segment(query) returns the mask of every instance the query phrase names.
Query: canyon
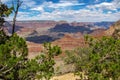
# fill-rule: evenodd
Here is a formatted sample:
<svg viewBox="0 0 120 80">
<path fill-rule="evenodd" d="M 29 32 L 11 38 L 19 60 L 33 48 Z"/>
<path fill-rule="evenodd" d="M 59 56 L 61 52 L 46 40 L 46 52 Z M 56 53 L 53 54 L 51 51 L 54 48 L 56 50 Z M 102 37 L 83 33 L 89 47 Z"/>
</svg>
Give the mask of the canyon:
<svg viewBox="0 0 120 80">
<path fill-rule="evenodd" d="M 56 45 L 60 46 L 63 51 L 67 50 L 71 50 L 76 48 L 79 47 L 84 47 L 86 46 L 84 38 L 84 34 L 85 36 L 86 34 L 92 36 L 96 38 L 99 38 L 106 35 L 112 35 L 111 31 L 113 30 L 114 31 L 110 26 L 115 23 L 113 22 L 76 22 L 58 21 L 46 21 L 42 20 L 44 21 L 17 21 L 16 24 L 15 32 L 20 36 L 26 39 L 28 47 L 29 52 L 29 56 L 30 58 L 34 57 L 40 53 L 44 48 L 43 47 L 43 43 L 46 42 L 50 42 L 54 45 Z M 12 22 L 6 22 L 5 25 L 6 30 L 7 28 L 7 33 L 10 34 L 11 34 L 12 28 Z"/>
</svg>

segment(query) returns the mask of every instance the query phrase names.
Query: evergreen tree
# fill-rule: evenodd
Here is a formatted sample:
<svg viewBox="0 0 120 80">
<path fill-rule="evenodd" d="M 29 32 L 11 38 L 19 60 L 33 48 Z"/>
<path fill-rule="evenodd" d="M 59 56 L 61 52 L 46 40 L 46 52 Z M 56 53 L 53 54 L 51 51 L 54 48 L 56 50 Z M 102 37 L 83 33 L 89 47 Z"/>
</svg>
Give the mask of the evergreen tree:
<svg viewBox="0 0 120 80">
<path fill-rule="evenodd" d="M 28 50 L 27 47 L 26 42 L 23 38 L 19 37 L 16 33 L 12 34 L 12 36 L 10 36 L 6 35 L 6 34 L 2 28 L 0 31 L 0 79 L 7 80 L 32 80 L 36 79 L 36 78 L 49 80 L 54 73 L 54 69 L 53 67 L 55 63 L 54 60 L 54 56 L 55 56 L 62 52 L 61 51 L 60 47 L 56 46 L 51 46 L 51 44 L 49 43 L 45 43 L 44 48 L 45 46 L 45 50 L 43 54 L 39 56 L 34 59 L 29 59 L 27 58 L 28 54 Z M 1 20 L 0 25 L 3 26 L 4 21 L 5 23 L 4 17 L 9 16 L 9 15 L 11 12 L 12 8 L 8 8 L 6 5 L 1 3 L 0 8 L 0 18 Z"/>
<path fill-rule="evenodd" d="M 0 1 L 0 30 L 2 28 L 3 24 L 5 21 L 4 17 L 7 17 L 12 13 L 13 7 L 8 8 L 8 6 L 4 4 Z"/>
<path fill-rule="evenodd" d="M 90 46 L 86 48 L 82 48 L 78 49 L 68 55 L 67 57 L 68 62 L 69 60 L 72 61 L 73 64 L 75 64 L 76 69 L 75 73 L 78 75 L 80 75 L 81 79 L 82 80 L 119 80 L 120 78 L 120 40 L 113 37 L 103 37 L 103 38 L 98 40 L 96 39 L 90 38 L 92 37 L 87 36 L 87 38 L 85 38 L 89 41 L 87 41 L 89 45 Z M 69 56 L 71 54 L 72 54 L 73 57 Z"/>
<path fill-rule="evenodd" d="M 49 43 L 45 43 L 44 47 L 45 47 L 44 53 L 42 55 L 38 56 L 34 59 L 29 59 L 27 58 L 28 52 L 27 46 L 25 40 L 22 38 L 21 38 L 15 34 L 11 36 L 10 35 L 9 39 L 6 40 L 5 43 L 0 44 L 0 79 L 4 79 L 7 80 L 5 79 L 16 80 L 25 80 L 36 79 L 36 78 L 49 80 L 53 75 L 54 73 L 54 69 L 53 67 L 55 63 L 54 60 L 54 56 L 56 56 L 61 53 L 60 47 L 56 46 L 51 46 L 51 44 Z"/>
<path fill-rule="evenodd" d="M 110 79 L 114 80 L 118 80 L 119 77 L 120 79 L 120 41 L 119 39 L 115 39 L 111 37 L 103 37 L 100 41 L 96 42 L 93 47 L 92 53 L 89 54 L 89 61 L 87 65 L 86 64 L 86 68 L 88 68 L 88 78 L 92 80 L 110 80 Z"/>
</svg>

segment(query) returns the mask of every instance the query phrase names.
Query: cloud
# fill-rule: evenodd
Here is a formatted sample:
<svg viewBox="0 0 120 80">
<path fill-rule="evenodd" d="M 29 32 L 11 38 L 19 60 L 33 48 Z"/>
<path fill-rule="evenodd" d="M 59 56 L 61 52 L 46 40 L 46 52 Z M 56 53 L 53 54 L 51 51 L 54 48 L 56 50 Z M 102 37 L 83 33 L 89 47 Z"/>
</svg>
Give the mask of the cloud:
<svg viewBox="0 0 120 80">
<path fill-rule="evenodd" d="M 76 10 L 78 11 L 74 10 L 60 11 L 58 11 L 56 10 L 50 13 L 51 12 L 44 12 L 40 14 L 33 16 L 35 15 L 31 16 L 27 16 L 30 14 L 28 13 L 19 13 L 24 15 L 20 15 L 16 18 L 19 20 L 54 20 L 58 21 L 61 20 L 65 20 L 70 22 L 75 21 L 85 22 L 89 22 L 104 21 L 115 21 L 119 20 L 120 12 L 115 13 L 111 13 L 105 14 L 101 12 L 97 11 L 94 11 L 83 9 L 79 10 Z"/>
<path fill-rule="evenodd" d="M 78 3 L 78 0 L 61 0 L 58 2 L 62 3 L 67 2 Z"/>
<path fill-rule="evenodd" d="M 44 8 L 41 6 L 33 8 L 32 8 L 29 10 L 34 10 L 42 12 L 44 11 Z"/>
<path fill-rule="evenodd" d="M 9 1 L 10 0 L 1 0 L 1 2 L 5 3 Z"/>
<path fill-rule="evenodd" d="M 104 2 L 100 4 L 98 4 L 93 6 L 93 8 L 105 9 L 110 10 L 116 10 L 116 7 L 114 3 L 110 3 Z M 90 6 L 89 5 L 89 7 L 90 7 Z"/>
<path fill-rule="evenodd" d="M 17 17 L 17 20 L 56 20 L 56 21 L 60 20 L 73 21 L 89 22 L 93 21 L 91 22 L 102 21 L 117 21 L 119 19 L 120 13 L 118 10 L 119 7 L 120 9 L 120 0 L 114 0 L 111 2 L 107 2 L 97 3 L 95 5 L 86 4 L 82 3 L 79 3 L 78 0 L 60 0 L 59 3 L 54 3 L 51 1 L 44 1 L 43 3 L 37 4 L 38 3 L 32 0 L 23 0 L 24 2 L 24 4 L 22 6 L 23 9 L 27 9 L 25 10 L 27 11 L 20 11 Z M 72 7 L 76 8 L 76 6 L 79 6 L 80 8 L 78 9 L 73 9 L 69 7 L 74 6 Z M 98 0 L 96 0 L 96 2 L 100 1 Z M 81 8 L 81 6 L 82 6 L 84 7 Z M 29 12 L 27 12 L 28 9 Z"/>
<path fill-rule="evenodd" d="M 65 3 L 61 2 L 63 3 L 56 3 L 58 4 L 49 3 L 51 4 L 47 7 L 57 8 L 69 6 L 76 5 L 80 5 L 78 3 L 74 3 L 76 4 L 69 2 L 63 2 Z"/>
<path fill-rule="evenodd" d="M 26 9 L 30 7 L 31 8 L 36 6 L 36 1 L 32 0 L 19 0 L 24 2 L 22 3 L 21 7 L 22 9 Z M 15 4 L 17 0 L 1 0 L 3 3 L 7 3 L 7 5 L 12 5 L 12 1 L 13 1 Z"/>
<path fill-rule="evenodd" d="M 71 0 L 67 1 L 67 0 L 61 0 L 59 3 L 53 3 L 53 2 L 45 2 L 37 7 L 31 9 L 31 10 L 37 10 L 37 11 L 45 11 L 43 10 L 44 8 L 53 8 L 54 9 L 64 8 L 65 9 L 66 7 L 76 6 L 76 5 L 79 5 L 80 6 L 80 5 L 84 5 L 84 3 L 78 3 L 77 0 L 76 1 L 73 0 L 72 2 Z M 71 2 L 70 1 L 71 1 Z"/>
<path fill-rule="evenodd" d="M 21 8 L 25 9 L 30 8 L 32 8 L 36 6 L 36 2 L 33 0 L 20 0 L 24 2 L 23 3 L 21 7 Z"/>
<path fill-rule="evenodd" d="M 99 0 L 95 0 L 95 2 L 99 2 Z"/>
<path fill-rule="evenodd" d="M 116 9 L 120 8 L 120 1 L 118 0 L 114 0 L 111 2 L 103 2 L 99 4 L 92 5 L 88 5 L 87 8 L 91 9 L 95 9 L 108 10 L 118 10 Z"/>
</svg>

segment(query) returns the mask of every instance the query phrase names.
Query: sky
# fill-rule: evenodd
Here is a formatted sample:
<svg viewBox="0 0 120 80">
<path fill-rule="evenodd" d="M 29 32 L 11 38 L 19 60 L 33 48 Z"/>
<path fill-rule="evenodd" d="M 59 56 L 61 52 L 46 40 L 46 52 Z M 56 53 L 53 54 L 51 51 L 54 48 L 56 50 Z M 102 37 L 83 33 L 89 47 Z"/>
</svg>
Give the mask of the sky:
<svg viewBox="0 0 120 80">
<path fill-rule="evenodd" d="M 62 20 L 70 22 L 74 21 L 81 22 L 93 22 L 110 21 L 115 21 L 120 20 L 120 0 L 20 0 L 23 1 L 23 2 L 20 8 L 18 13 L 17 20 L 53 20 L 58 21 Z M 9 6 L 11 6 L 12 0 L 1 0 L 1 1 Z M 11 20 L 12 20 L 13 16 L 13 14 L 12 14 L 6 19 Z M 14 3 L 17 0 L 13 0 Z"/>
</svg>

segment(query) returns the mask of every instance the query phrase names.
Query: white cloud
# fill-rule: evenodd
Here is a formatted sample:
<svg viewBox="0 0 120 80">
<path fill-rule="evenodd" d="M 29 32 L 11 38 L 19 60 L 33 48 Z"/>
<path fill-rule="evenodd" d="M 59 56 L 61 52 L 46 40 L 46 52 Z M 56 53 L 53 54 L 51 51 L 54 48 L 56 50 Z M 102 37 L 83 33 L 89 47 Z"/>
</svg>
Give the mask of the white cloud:
<svg viewBox="0 0 120 80">
<path fill-rule="evenodd" d="M 120 19 L 120 12 L 116 10 L 118 9 L 116 8 L 120 8 L 120 0 L 115 0 L 111 2 L 107 3 L 109 2 L 104 2 L 99 4 L 91 5 L 87 6 L 87 10 L 86 8 L 78 10 L 72 10 L 68 9 L 64 10 L 59 10 L 59 8 L 63 7 L 63 8 L 76 5 L 85 5 L 82 3 L 78 3 L 77 0 L 60 0 L 60 3 L 46 2 L 45 2 L 42 4 L 36 7 L 36 3 L 32 0 L 23 0 L 27 2 L 24 2 L 26 7 L 30 7 L 31 12 L 19 12 L 18 17 L 17 15 L 17 20 L 58 20 L 56 21 L 60 20 L 75 21 L 89 22 L 94 21 L 92 22 L 101 21 L 116 21 Z M 46 8 L 47 7 L 53 8 L 55 9 L 51 12 L 45 12 L 44 8 Z M 104 9 L 110 10 L 114 10 L 117 12 L 113 13 L 110 11 L 109 10 L 106 14 L 104 13 L 103 12 Z M 34 15 L 34 13 L 37 11 L 33 11 L 31 10 L 36 10 L 41 12 L 41 14 Z M 31 2 L 31 3 L 28 2 L 32 1 Z M 92 8 L 92 12 L 91 10 Z M 96 9 L 97 8 L 99 9 Z"/>
<path fill-rule="evenodd" d="M 95 0 L 95 2 L 99 2 L 99 0 Z"/>
<path fill-rule="evenodd" d="M 44 2 L 44 3 L 37 7 L 32 8 L 31 10 L 44 11 L 42 10 L 46 7 L 57 9 L 60 8 L 64 8 L 65 10 L 65 7 L 68 7 L 76 5 L 84 5 L 84 3 L 79 3 L 75 1 L 70 1 L 72 2 L 68 1 L 63 0 L 65 1 L 61 1 L 58 3 L 48 2 Z"/>
<path fill-rule="evenodd" d="M 111 13 L 111 12 L 107 14 L 101 13 L 103 12 L 96 11 L 92 11 L 84 9 L 76 11 L 74 10 L 60 11 L 58 11 L 56 10 L 51 13 L 47 12 L 42 12 L 44 13 L 33 16 L 28 16 L 29 13 L 23 13 L 25 14 L 21 13 L 19 13 L 24 15 L 20 15 L 16 18 L 19 20 L 58 20 L 56 21 L 61 20 L 71 21 L 69 22 L 74 21 L 89 22 L 93 21 L 91 22 L 101 21 L 116 21 L 120 19 L 119 16 L 120 16 L 120 12 L 115 13 Z"/>
<path fill-rule="evenodd" d="M 77 3 L 78 4 L 74 3 L 76 4 L 69 2 L 65 2 L 63 3 L 51 4 L 50 3 L 49 7 L 56 8 L 64 7 L 69 6 L 76 5 L 80 5 Z"/>
<path fill-rule="evenodd" d="M 67 2 L 78 3 L 78 0 L 61 0 L 58 2 L 62 3 Z"/>
<path fill-rule="evenodd" d="M 102 10 L 106 9 L 107 10 L 117 10 L 117 8 L 120 8 L 120 0 L 114 0 L 111 2 L 103 2 L 99 4 L 92 5 L 88 5 L 87 7 L 95 10 L 97 8 Z"/>
<path fill-rule="evenodd" d="M 22 6 L 20 6 L 24 9 L 27 9 L 28 7 L 32 8 L 36 6 L 36 2 L 33 0 L 22 0 L 23 2 Z"/>
<path fill-rule="evenodd" d="M 30 15 L 32 13 L 28 12 L 18 12 L 18 16 L 25 15 Z"/>
<path fill-rule="evenodd" d="M 44 11 L 44 8 L 42 6 L 38 6 L 40 7 L 31 8 L 31 10 L 34 10 L 42 12 Z"/>
<path fill-rule="evenodd" d="M 19 1 L 23 1 L 21 8 L 26 9 L 29 7 L 32 8 L 30 7 L 35 7 L 36 6 L 36 2 L 33 0 L 21 0 Z M 0 1 L 4 3 L 10 2 L 6 5 L 12 5 L 12 1 L 13 1 L 15 4 L 17 0 L 2 0 Z"/>
<path fill-rule="evenodd" d="M 5 3 L 9 1 L 10 0 L 1 0 L 1 2 Z"/>
<path fill-rule="evenodd" d="M 120 8 L 120 0 L 114 0 L 115 1 L 113 1 L 115 5 L 116 3 L 115 7 L 116 5 L 116 8 Z"/>
</svg>

